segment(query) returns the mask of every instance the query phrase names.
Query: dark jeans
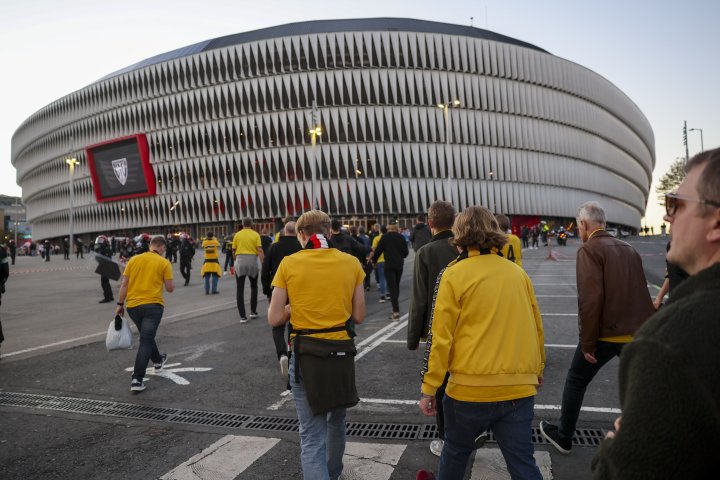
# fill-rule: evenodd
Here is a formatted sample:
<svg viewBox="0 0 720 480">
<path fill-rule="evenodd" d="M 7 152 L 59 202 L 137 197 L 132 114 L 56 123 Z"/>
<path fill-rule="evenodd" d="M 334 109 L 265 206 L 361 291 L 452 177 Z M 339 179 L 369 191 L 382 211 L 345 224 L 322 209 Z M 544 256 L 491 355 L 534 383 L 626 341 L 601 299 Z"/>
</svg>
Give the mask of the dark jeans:
<svg viewBox="0 0 720 480">
<path fill-rule="evenodd" d="M 541 480 L 542 476 L 535 462 L 531 428 L 534 412 L 534 397 L 530 397 L 508 401 L 480 403 L 457 401 L 446 395 L 444 400 L 445 418 L 445 441 L 439 464 L 438 480 L 454 480 L 463 479 L 469 458 L 475 449 L 475 438 L 482 433 L 491 429 L 506 462 L 512 480 Z"/>
<path fill-rule="evenodd" d="M 373 270 L 372 264 L 368 263 L 367 263 L 363 265 L 364 272 L 365 270 L 364 287 L 368 290 L 371 286 L 371 278 Z"/>
<path fill-rule="evenodd" d="M 587 386 L 602 367 L 613 358 L 620 355 L 625 344 L 599 341 L 595 352 L 596 364 L 592 364 L 586 361 L 579 345 L 576 349 L 567 375 L 563 392 L 559 433 L 562 438 L 569 438 L 573 437 Z"/>
<path fill-rule="evenodd" d="M 101 285 L 103 292 L 104 299 L 108 300 L 112 300 L 114 298 L 109 278 L 104 276 L 101 276 Z"/>
<path fill-rule="evenodd" d="M 386 261 L 385 268 L 385 276 L 388 286 L 393 312 L 399 312 L 399 292 L 400 280 L 402 275 L 403 267 L 397 268 L 392 268 L 388 266 Z"/>
<path fill-rule="evenodd" d="M 435 397 L 436 401 L 436 424 L 438 432 L 438 438 L 444 441 L 445 437 L 445 419 L 444 414 L 443 401 L 445 397 L 445 392 L 450 375 L 447 373 L 443 382 L 439 388 L 436 391 Z"/>
<path fill-rule="evenodd" d="M 226 254 L 224 267 L 223 269 L 224 271 L 228 271 L 229 267 L 233 266 L 234 262 L 234 258 L 231 252 L 230 254 Z"/>
<path fill-rule="evenodd" d="M 132 377 L 134 379 L 143 380 L 149 361 L 156 363 L 162 362 L 162 360 L 155 341 L 155 336 L 161 320 L 164 309 L 163 305 L 157 304 L 145 304 L 139 306 L 127 309 L 127 313 L 135 324 L 140 334 L 140 340 Z"/>
<path fill-rule="evenodd" d="M 528 248 L 529 246 L 528 238 L 526 237 L 522 237 L 522 248 Z"/>
<path fill-rule="evenodd" d="M 241 318 L 247 318 L 246 314 L 244 300 L 245 280 L 246 276 L 244 275 L 236 278 L 236 298 L 238 310 Z M 256 313 L 258 297 L 258 276 L 253 277 L 248 277 L 250 281 L 251 294 L 250 305 L 251 313 Z"/>
</svg>

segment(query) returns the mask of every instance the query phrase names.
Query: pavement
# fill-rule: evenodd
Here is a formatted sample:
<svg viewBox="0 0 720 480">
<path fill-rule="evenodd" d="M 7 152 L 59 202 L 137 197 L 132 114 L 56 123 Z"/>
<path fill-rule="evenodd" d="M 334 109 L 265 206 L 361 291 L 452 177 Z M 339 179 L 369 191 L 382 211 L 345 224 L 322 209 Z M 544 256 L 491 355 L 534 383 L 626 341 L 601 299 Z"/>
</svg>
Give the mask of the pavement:
<svg viewBox="0 0 720 480">
<path fill-rule="evenodd" d="M 170 353 L 164 373 L 148 370 L 147 390 L 137 395 L 129 392 L 130 374 L 136 350 L 106 352 L 104 337 L 114 313 L 114 303 L 98 305 L 102 292 L 91 259 L 66 261 L 55 255 L 48 263 L 36 257 L 17 257 L 0 311 L 5 335 L 0 364 L 0 479 L 69 478 L 179 478 L 301 479 L 298 435 L 295 429 L 278 427 L 296 420 L 294 405 L 279 371 L 267 317 L 267 301 L 261 296 L 258 308 L 261 317 L 240 325 L 235 302 L 235 280 L 225 275 L 219 282 L 220 295 L 206 296 L 199 275 L 200 259 L 196 259 L 190 286 L 184 287 L 175 264 L 176 292 L 166 295 L 166 309 L 157 339 L 160 350 Z M 366 434 L 349 436 L 343 479 L 411 479 L 419 468 L 436 469 L 438 459 L 430 453 L 427 440 L 396 438 L 371 438 L 367 431 L 387 425 L 429 428 L 435 422 L 422 415 L 417 407 L 423 346 L 415 351 L 406 350 L 406 322 L 413 257 L 412 252 L 406 261 L 401 284 L 401 322 L 390 322 L 390 302 L 379 304 L 376 286 L 367 295 L 367 318 L 358 330 L 357 382 L 361 403 L 348 411 L 348 421 L 365 427 Z M 564 381 L 577 341 L 577 310 L 574 261 L 578 243 L 571 238 L 568 246 L 524 251 L 524 267 L 532 279 L 544 319 L 547 360 L 545 383 L 537 395 L 534 427 L 543 419 L 557 420 Z M 578 428 L 599 431 L 610 429 L 619 412 L 616 359 L 602 369 L 588 389 Z M 539 441 L 535 448 L 546 469 L 545 478 L 588 479 L 596 446 L 577 447 L 566 457 Z M 642 256 L 649 284 L 659 285 L 664 275 L 665 238 L 635 237 L 629 239 Z M 496 444 L 491 441 L 473 460 L 465 478 L 508 478 Z M 179 414 L 240 420 L 236 422 L 178 422 Z M 247 419 L 260 419 L 271 428 L 252 427 Z M 156 413 L 130 418 L 124 412 L 134 410 Z M 94 408 L 75 408 L 73 402 L 92 404 Z"/>
</svg>

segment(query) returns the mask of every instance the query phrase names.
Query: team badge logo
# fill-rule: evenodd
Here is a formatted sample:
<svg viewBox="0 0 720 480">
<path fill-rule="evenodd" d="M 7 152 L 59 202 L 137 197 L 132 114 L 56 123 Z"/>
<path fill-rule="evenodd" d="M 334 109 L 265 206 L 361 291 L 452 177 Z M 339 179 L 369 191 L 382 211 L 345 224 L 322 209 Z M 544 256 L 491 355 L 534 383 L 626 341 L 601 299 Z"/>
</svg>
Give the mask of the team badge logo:
<svg viewBox="0 0 720 480">
<path fill-rule="evenodd" d="M 120 158 L 122 159 L 113 160 L 112 163 L 113 170 L 116 177 L 120 184 L 124 186 L 126 183 L 128 176 L 128 164 L 126 158 Z"/>
</svg>

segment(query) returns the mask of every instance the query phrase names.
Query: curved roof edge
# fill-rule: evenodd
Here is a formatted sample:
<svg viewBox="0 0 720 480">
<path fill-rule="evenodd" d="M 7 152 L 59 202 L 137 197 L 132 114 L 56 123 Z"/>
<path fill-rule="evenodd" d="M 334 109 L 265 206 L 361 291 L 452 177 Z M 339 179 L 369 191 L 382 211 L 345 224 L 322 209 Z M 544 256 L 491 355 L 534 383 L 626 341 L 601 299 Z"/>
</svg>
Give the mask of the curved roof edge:
<svg viewBox="0 0 720 480">
<path fill-rule="evenodd" d="M 423 33 L 434 33 L 465 36 L 511 44 L 540 51 L 545 53 L 549 52 L 529 43 L 487 30 L 466 26 L 430 21 L 405 18 L 389 18 L 346 19 L 334 20 L 318 20 L 285 24 L 211 39 L 154 56 L 109 74 L 97 81 L 101 81 L 155 64 L 210 50 L 256 41 L 289 36 L 341 32 L 372 31 L 403 31 Z"/>
</svg>

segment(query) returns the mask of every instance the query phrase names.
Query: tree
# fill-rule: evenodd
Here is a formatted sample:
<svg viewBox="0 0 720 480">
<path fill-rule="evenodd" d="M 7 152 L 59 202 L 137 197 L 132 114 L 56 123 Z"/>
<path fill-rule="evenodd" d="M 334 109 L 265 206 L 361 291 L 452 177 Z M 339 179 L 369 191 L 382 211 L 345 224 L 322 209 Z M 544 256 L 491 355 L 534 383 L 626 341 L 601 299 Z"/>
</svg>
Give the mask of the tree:
<svg viewBox="0 0 720 480">
<path fill-rule="evenodd" d="M 685 177 L 684 167 L 685 163 L 684 159 L 680 158 L 675 161 L 670 167 L 668 171 L 660 178 L 656 191 L 658 194 L 659 204 L 663 206 L 665 202 L 664 198 L 665 194 L 674 190 L 678 187 Z"/>
</svg>

